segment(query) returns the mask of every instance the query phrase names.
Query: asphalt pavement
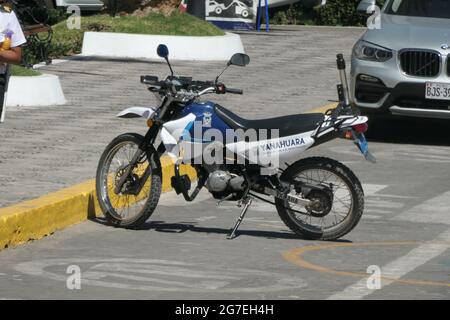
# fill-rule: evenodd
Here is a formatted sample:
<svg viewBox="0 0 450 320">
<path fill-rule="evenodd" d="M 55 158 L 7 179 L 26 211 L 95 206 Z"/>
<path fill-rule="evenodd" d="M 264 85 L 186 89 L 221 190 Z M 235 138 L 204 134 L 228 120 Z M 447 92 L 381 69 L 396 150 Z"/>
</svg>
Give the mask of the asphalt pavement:
<svg viewBox="0 0 450 320">
<path fill-rule="evenodd" d="M 364 185 L 366 207 L 361 223 L 349 234 L 337 242 L 306 241 L 298 238 L 284 226 L 271 205 L 255 200 L 234 241 L 225 237 L 240 213 L 234 203 L 218 204 L 204 191 L 194 203 L 187 204 L 173 193 L 164 194 L 157 209 L 145 226 L 138 230 L 123 230 L 104 225 L 101 221 L 90 221 L 73 226 L 44 239 L 0 252 L 0 299 L 7 299 L 99 299 L 346 299 L 450 299 L 450 144 L 446 122 L 397 120 L 373 125 L 368 135 L 371 150 L 378 160 L 376 164 L 366 163 L 354 145 L 346 141 L 333 141 L 308 152 L 305 156 L 322 155 L 341 161 L 354 171 Z M 98 158 L 107 142 L 120 133 L 127 131 L 142 131 L 144 126 L 133 120 L 116 120 L 112 117 L 125 106 L 147 104 L 149 95 L 138 84 L 139 74 L 164 74 L 166 66 L 160 63 L 113 61 L 98 59 L 80 59 L 44 68 L 61 76 L 69 106 L 9 111 L 6 124 L 0 127 L 0 159 L 2 190 L 0 205 L 4 206 L 92 178 Z M 364 30 L 353 28 L 318 28 L 302 27 L 276 30 L 271 34 L 242 34 L 243 42 L 253 62 L 247 69 L 231 69 L 223 79 L 231 85 L 245 89 L 246 96 L 221 98 L 220 103 L 250 118 L 304 112 L 335 99 L 336 72 L 334 68 L 335 53 L 342 52 L 349 56 L 352 44 Z M 199 64 L 177 62 L 173 66 L 184 74 L 193 74 L 194 70 L 203 78 L 211 78 L 220 67 L 215 63 Z M 82 282 L 77 287 L 78 271 Z M 382 277 L 378 287 L 377 273 Z"/>
</svg>

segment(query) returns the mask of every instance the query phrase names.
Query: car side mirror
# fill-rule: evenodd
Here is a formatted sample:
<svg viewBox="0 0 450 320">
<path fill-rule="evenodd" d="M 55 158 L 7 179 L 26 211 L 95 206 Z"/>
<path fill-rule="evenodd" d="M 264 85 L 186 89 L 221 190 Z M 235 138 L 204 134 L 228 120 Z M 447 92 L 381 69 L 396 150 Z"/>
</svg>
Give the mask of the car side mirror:
<svg viewBox="0 0 450 320">
<path fill-rule="evenodd" d="M 375 11 L 376 4 L 376 0 L 362 0 L 359 4 L 357 8 L 357 12 L 363 15 L 371 15 L 376 12 Z"/>
<path fill-rule="evenodd" d="M 169 55 L 169 51 L 167 46 L 163 44 L 160 44 L 157 48 L 157 52 L 158 56 L 162 58 L 167 59 Z"/>
<path fill-rule="evenodd" d="M 243 67 L 249 64 L 250 62 L 250 58 L 248 55 L 240 53 L 235 53 L 231 58 L 228 63 L 228 66 L 233 65 L 237 66 L 241 66 Z"/>
</svg>

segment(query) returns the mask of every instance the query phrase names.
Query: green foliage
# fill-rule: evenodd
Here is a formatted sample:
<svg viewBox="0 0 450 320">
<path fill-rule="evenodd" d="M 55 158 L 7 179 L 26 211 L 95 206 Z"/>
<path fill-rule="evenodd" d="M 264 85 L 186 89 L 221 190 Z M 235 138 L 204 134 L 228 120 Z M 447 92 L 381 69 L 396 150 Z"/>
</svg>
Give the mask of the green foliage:
<svg viewBox="0 0 450 320">
<path fill-rule="evenodd" d="M 37 71 L 32 69 L 28 69 L 21 66 L 13 65 L 12 64 L 11 71 L 11 75 L 14 76 L 37 76 L 41 75 L 41 73 Z"/>
<path fill-rule="evenodd" d="M 23 24 L 32 24 L 42 23 L 46 24 L 51 25 L 55 24 L 69 17 L 65 10 L 61 8 L 57 9 L 49 8 L 39 4 L 36 0 L 21 0 L 14 8 L 19 19 Z"/>
<path fill-rule="evenodd" d="M 309 25 L 313 24 L 318 25 L 345 26 L 364 26 L 367 18 L 357 12 L 357 8 L 361 0 L 327 0 L 327 4 L 324 6 L 312 8 L 299 4 L 291 5 L 288 9 L 277 11 L 271 21 L 272 23 L 279 24 L 305 24 Z M 377 0 L 377 3 L 381 8 L 385 1 L 385 0 Z"/>
<path fill-rule="evenodd" d="M 357 8 L 361 0 L 328 0 L 326 5 L 321 7 L 316 10 L 316 23 L 319 25 L 358 26 L 363 26 L 368 18 L 362 15 L 357 12 Z M 384 0 L 382 1 L 377 1 L 379 6 L 381 7 Z"/>
<path fill-rule="evenodd" d="M 140 34 L 169 35 L 194 36 L 209 36 L 224 35 L 224 32 L 213 25 L 188 14 L 176 12 L 168 16 L 158 13 L 151 13 L 145 17 L 128 16 L 118 17 L 114 18 L 108 15 L 104 14 L 85 16 L 81 17 L 81 29 L 68 29 L 65 20 L 53 26 L 53 39 L 50 46 L 49 53 L 50 58 L 57 58 L 76 54 L 81 52 L 83 37 L 85 31 L 129 33 Z"/>
</svg>

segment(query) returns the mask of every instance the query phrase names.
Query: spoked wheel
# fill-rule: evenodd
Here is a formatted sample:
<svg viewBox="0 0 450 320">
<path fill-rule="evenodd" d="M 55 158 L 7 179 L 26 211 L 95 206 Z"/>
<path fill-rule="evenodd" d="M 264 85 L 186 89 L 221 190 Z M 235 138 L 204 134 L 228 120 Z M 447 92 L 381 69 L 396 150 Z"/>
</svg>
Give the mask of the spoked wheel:
<svg viewBox="0 0 450 320">
<path fill-rule="evenodd" d="M 358 223 L 363 213 L 364 207 L 364 196 L 362 187 L 359 181 L 352 171 L 342 164 L 334 160 L 326 158 L 308 158 L 297 162 L 284 171 L 279 179 L 290 183 L 290 189 L 289 196 L 304 197 L 295 187 L 299 182 L 320 187 L 311 191 L 305 198 L 311 201 L 311 205 L 307 206 L 298 205 L 286 200 L 276 199 L 276 207 L 281 218 L 288 227 L 297 234 L 306 239 L 335 240 L 349 233 Z"/>
<path fill-rule="evenodd" d="M 161 167 L 159 158 L 156 151 L 152 149 L 143 154 L 139 162 L 133 169 L 119 190 L 118 186 L 123 177 L 130 169 L 130 164 L 143 138 L 142 136 L 135 134 L 124 134 L 113 140 L 108 146 L 101 157 L 97 171 L 96 184 L 97 197 L 102 210 L 108 222 L 118 226 L 130 228 L 138 226 L 146 221 L 150 217 L 157 205 L 161 194 Z"/>
</svg>

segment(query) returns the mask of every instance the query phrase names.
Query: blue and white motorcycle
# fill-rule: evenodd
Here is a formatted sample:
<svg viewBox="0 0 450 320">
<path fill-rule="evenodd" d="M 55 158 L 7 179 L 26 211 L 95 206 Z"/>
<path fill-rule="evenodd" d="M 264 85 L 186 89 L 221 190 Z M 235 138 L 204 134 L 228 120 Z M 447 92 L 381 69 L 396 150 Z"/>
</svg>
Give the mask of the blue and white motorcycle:
<svg viewBox="0 0 450 320">
<path fill-rule="evenodd" d="M 157 206 L 162 188 L 162 171 L 161 158 L 164 154 L 173 162 L 172 187 L 188 201 L 193 201 L 204 186 L 218 201 L 236 201 L 243 211 L 227 238 L 234 238 L 237 230 L 254 198 L 274 204 L 283 222 L 294 232 L 303 238 L 330 240 L 344 236 L 356 226 L 364 211 L 364 194 L 359 180 L 351 170 L 337 161 L 322 157 L 301 158 L 304 151 L 337 138 L 352 140 L 368 160 L 373 161 L 364 134 L 368 127 L 366 117 L 359 116 L 350 103 L 343 55 L 338 55 L 337 63 L 342 82 L 338 87 L 340 103 L 336 109 L 329 110 L 326 114 L 302 114 L 259 120 L 248 120 L 211 101 L 202 101 L 201 97 L 207 94 L 243 94 L 242 90 L 229 88 L 218 80 L 225 70 L 213 81 L 195 81 L 191 78 L 175 76 L 168 58 L 169 52 L 165 45 L 159 45 L 157 54 L 166 60 L 172 74 L 163 81 L 154 76 L 141 76 L 141 82 L 162 101 L 157 108 L 132 107 L 122 111 L 118 116 L 124 118 L 144 118 L 149 128 L 145 136 L 133 133 L 121 134 L 109 144 L 101 157 L 97 172 L 96 184 L 98 201 L 106 218 L 113 225 L 128 228 L 136 228 L 147 221 Z M 234 54 L 227 66 L 246 66 L 251 61 L 246 54 Z M 195 169 L 196 178 L 192 179 L 180 169 L 186 163 Z"/>
</svg>

